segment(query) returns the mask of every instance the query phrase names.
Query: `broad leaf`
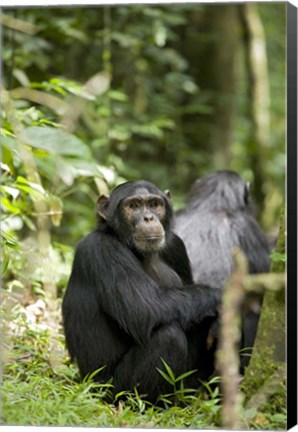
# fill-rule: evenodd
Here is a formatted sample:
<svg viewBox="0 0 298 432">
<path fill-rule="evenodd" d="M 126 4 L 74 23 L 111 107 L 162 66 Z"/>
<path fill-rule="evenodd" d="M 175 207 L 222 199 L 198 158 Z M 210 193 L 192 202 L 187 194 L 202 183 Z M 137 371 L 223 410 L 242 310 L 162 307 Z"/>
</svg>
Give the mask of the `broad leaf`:
<svg viewBox="0 0 298 432">
<path fill-rule="evenodd" d="M 21 139 L 23 139 L 25 143 L 35 148 L 43 149 L 52 154 L 63 155 L 79 156 L 85 159 L 91 158 L 91 153 L 87 145 L 81 140 L 75 136 L 67 133 L 59 129 L 48 127 L 42 127 L 34 126 L 26 129 L 21 135 Z"/>
</svg>

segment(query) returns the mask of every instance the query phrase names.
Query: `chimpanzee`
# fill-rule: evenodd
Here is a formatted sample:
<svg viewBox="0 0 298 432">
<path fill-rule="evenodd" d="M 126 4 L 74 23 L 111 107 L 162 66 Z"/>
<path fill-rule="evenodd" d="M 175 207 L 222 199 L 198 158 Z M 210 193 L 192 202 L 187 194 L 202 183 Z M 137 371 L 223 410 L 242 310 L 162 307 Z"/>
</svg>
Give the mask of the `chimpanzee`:
<svg viewBox="0 0 298 432">
<path fill-rule="evenodd" d="M 219 287 L 223 287 L 231 273 L 233 265 L 232 258 L 232 251 L 235 246 L 241 247 L 247 258 L 250 273 L 263 273 L 269 271 L 270 262 L 269 255 L 269 247 L 265 236 L 258 225 L 252 213 L 252 203 L 250 195 L 249 185 L 236 172 L 224 170 L 212 173 L 203 178 L 196 181 L 190 192 L 187 201 L 186 209 L 177 213 L 174 231 L 181 237 L 185 244 L 190 260 L 195 283 Z M 251 299 L 247 306 L 249 310 L 245 314 L 243 326 L 243 346 L 242 367 L 246 366 L 249 361 L 249 347 L 252 347 L 255 339 L 262 300 L 260 296 Z"/>
<path fill-rule="evenodd" d="M 163 368 L 162 359 L 168 364 L 176 375 L 196 368 L 196 373 L 190 376 L 187 385 L 198 385 L 199 379 L 207 379 L 213 371 L 213 360 L 214 350 L 208 342 L 210 327 L 216 319 L 218 305 L 221 297 L 221 290 L 193 284 L 189 260 L 182 240 L 171 231 L 173 213 L 169 192 L 162 193 L 153 183 L 141 180 L 124 183 L 114 189 L 109 197 L 100 196 L 97 203 L 98 228 L 81 240 L 77 247 L 72 270 L 62 305 L 63 319 L 67 346 L 72 359 L 76 359 L 82 376 L 105 366 L 95 379 L 104 382 L 112 378 L 115 391 L 133 390 L 136 385 L 140 394 L 145 395 L 147 400 L 155 402 L 160 394 L 173 390 L 157 370 Z"/>
</svg>

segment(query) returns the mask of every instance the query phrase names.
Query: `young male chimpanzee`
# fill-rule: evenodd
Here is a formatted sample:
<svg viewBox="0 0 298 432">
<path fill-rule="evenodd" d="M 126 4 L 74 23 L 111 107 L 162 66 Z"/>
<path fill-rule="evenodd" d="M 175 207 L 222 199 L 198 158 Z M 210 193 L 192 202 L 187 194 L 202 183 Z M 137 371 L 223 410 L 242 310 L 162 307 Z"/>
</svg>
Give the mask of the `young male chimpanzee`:
<svg viewBox="0 0 298 432">
<path fill-rule="evenodd" d="M 163 368 L 161 358 L 170 366 L 176 375 L 196 368 L 196 373 L 190 377 L 187 385 L 198 386 L 198 379 L 207 379 L 213 371 L 213 351 L 207 342 L 209 329 L 215 318 L 221 295 L 221 290 L 193 284 L 189 262 L 183 241 L 171 231 L 172 210 L 169 192 L 163 193 L 154 185 L 146 181 L 131 181 L 123 184 L 114 189 L 109 198 L 104 196 L 99 197 L 97 207 L 99 218 L 98 228 L 79 242 L 76 251 L 72 271 L 62 305 L 64 326 L 68 350 L 72 358 L 76 359 L 82 376 L 104 366 L 103 370 L 95 378 L 103 382 L 112 377 L 116 393 L 123 390 L 133 390 L 136 385 L 140 394 L 146 395 L 147 400 L 155 402 L 159 395 L 173 390 L 157 370 Z"/>
<path fill-rule="evenodd" d="M 188 197 L 186 209 L 176 214 L 175 232 L 181 237 L 185 244 L 190 260 L 195 283 L 199 283 L 211 286 L 223 287 L 233 269 L 232 251 L 235 246 L 240 247 L 247 257 L 250 273 L 263 273 L 269 271 L 270 262 L 269 257 L 269 249 L 265 235 L 261 230 L 252 214 L 249 186 L 238 174 L 232 171 L 219 171 L 210 174 L 203 178 L 196 181 Z M 252 309 L 245 313 L 243 333 L 244 339 L 243 344 L 245 348 L 252 347 L 255 340 L 262 299 L 258 297 L 249 303 Z M 249 349 L 243 350 L 242 366 L 247 366 L 249 359 Z"/>
</svg>

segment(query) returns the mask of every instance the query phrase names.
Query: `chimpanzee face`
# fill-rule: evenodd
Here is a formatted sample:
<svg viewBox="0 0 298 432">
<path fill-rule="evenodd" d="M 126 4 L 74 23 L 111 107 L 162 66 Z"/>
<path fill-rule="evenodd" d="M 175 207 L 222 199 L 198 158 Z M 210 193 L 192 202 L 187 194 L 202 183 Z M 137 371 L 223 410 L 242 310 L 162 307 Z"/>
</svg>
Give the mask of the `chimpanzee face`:
<svg viewBox="0 0 298 432">
<path fill-rule="evenodd" d="M 136 190 L 134 195 L 130 196 L 123 201 L 121 205 L 122 214 L 131 232 L 134 245 L 139 252 L 155 252 L 162 246 L 165 240 L 165 232 L 162 224 L 165 218 L 166 213 L 164 200 L 161 196 L 150 193 L 147 189 L 143 188 L 136 189 Z"/>
<path fill-rule="evenodd" d="M 165 233 L 168 228 L 171 216 L 169 212 L 171 208 L 170 193 L 168 192 L 162 193 L 157 187 L 146 187 L 148 183 L 140 181 L 138 182 L 123 184 L 113 192 L 110 197 L 101 196 L 98 201 L 97 208 L 100 217 L 117 233 L 118 237 L 130 247 L 135 249 L 144 255 L 155 253 L 165 244 Z"/>
</svg>

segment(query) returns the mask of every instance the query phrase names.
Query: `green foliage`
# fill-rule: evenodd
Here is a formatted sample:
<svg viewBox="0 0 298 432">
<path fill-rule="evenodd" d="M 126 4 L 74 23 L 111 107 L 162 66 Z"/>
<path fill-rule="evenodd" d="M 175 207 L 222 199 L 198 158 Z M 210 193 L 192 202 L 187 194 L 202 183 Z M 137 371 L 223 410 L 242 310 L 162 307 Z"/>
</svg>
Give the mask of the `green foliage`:
<svg viewBox="0 0 298 432">
<path fill-rule="evenodd" d="M 166 405 L 164 406 L 169 406 L 173 404 L 173 403 L 178 405 L 182 403 L 182 404 L 190 402 L 193 398 L 188 395 L 196 393 L 196 390 L 194 389 L 185 388 L 183 380 L 194 373 L 196 370 L 188 371 L 176 377 L 168 364 L 162 359 L 161 360 L 166 371 L 160 370 L 162 369 L 157 368 L 157 370 L 160 374 L 167 382 L 173 386 L 173 393 L 161 396 L 160 399 Z"/>
<path fill-rule="evenodd" d="M 4 353 L 5 364 L 2 379 L 2 414 L 4 424 L 44 426 L 135 427 L 181 427 L 200 428 L 218 426 L 220 403 L 220 399 L 215 379 L 205 385 L 207 391 L 195 391 L 189 392 L 180 388 L 174 395 L 176 399 L 168 402 L 170 395 L 165 395 L 160 398 L 167 401 L 166 408 L 156 407 L 140 398 L 137 388 L 134 392 L 121 392 L 116 396 L 117 404 L 109 404 L 102 399 L 111 391 L 112 382 L 101 384 L 92 381 L 93 377 L 100 369 L 80 382 L 77 367 L 69 364 L 65 357 L 64 346 L 60 325 L 57 326 L 59 303 L 45 310 L 41 316 L 38 308 L 23 308 L 18 304 L 8 310 L 5 306 L 10 298 L 7 298 L 2 311 L 5 315 L 9 313 L 10 319 L 4 335 L 11 348 Z M 169 367 L 164 363 L 167 372 L 175 384 L 179 383 L 192 372 L 176 378 Z M 33 310 L 37 313 L 35 321 L 32 315 Z M 125 402 L 121 399 L 125 396 Z"/>
<path fill-rule="evenodd" d="M 284 253 L 280 253 L 276 251 L 274 251 L 270 256 L 270 257 L 272 261 L 275 261 L 280 262 L 278 261 L 286 262 L 286 254 Z"/>
<path fill-rule="evenodd" d="M 172 188 L 179 202 L 181 192 L 186 193 L 193 179 L 213 169 L 212 153 L 201 140 L 203 126 L 214 109 L 209 97 L 210 89 L 202 88 L 198 77 L 204 75 L 206 59 L 201 59 L 198 51 L 195 59 L 188 55 L 193 46 L 198 47 L 215 37 L 212 33 L 214 29 L 207 29 L 202 26 L 208 6 L 189 4 L 170 5 L 136 5 L 111 7 L 26 9 L 16 11 L 12 8 L 5 11 L 7 16 L 30 22 L 35 28 L 34 33 L 22 33 L 4 27 L 5 71 L 4 81 L 8 88 L 14 88 L 19 84 L 55 95 L 62 101 L 72 103 L 75 97 L 85 100 L 86 104 L 75 126 L 74 138 L 68 137 L 75 147 L 74 140 L 79 138 L 88 145 L 85 161 L 90 165 L 87 155 L 91 151 L 92 162 L 108 168 L 114 168 L 120 177 L 129 179 L 143 177 L 155 182 L 163 188 Z M 268 193 L 268 206 L 273 207 L 264 220 L 268 227 L 273 226 L 279 206 L 284 177 L 284 55 L 285 51 L 283 33 L 285 29 L 284 4 L 259 6 L 267 38 L 271 90 L 274 104 L 272 125 L 273 129 L 272 145 L 267 151 L 266 171 L 268 178 L 264 187 Z M 239 73 L 239 97 L 237 103 L 238 118 L 235 123 L 234 140 L 230 145 L 232 158 L 230 167 L 238 170 L 251 182 L 254 178 L 254 167 L 249 167 L 245 149 L 250 126 L 247 117 L 247 104 L 245 75 Z M 105 93 L 98 98 L 83 85 L 97 71 L 105 71 L 110 75 L 111 84 Z M 72 183 L 76 177 L 71 162 L 60 159 L 60 152 L 55 169 L 47 169 L 47 178 L 55 178 L 57 169 L 63 182 Z M 40 107 L 45 115 L 40 118 L 40 124 L 61 120 L 48 108 Z M 51 132 L 52 140 L 48 149 L 63 149 L 54 139 L 54 132 Z M 47 158 L 38 163 L 46 170 Z M 36 142 L 38 138 L 36 130 L 33 137 Z M 217 99 L 223 97 L 218 89 Z"/>
<path fill-rule="evenodd" d="M 8 327 L 3 333 L 7 347 L 4 353 L 5 367 L 3 371 L 2 400 L 3 420 L 5 424 L 34 425 L 84 426 L 97 427 L 148 427 L 211 428 L 220 427 L 221 396 L 218 388 L 219 378 L 214 378 L 208 383 L 203 383 L 203 388 L 199 390 L 184 388 L 183 380 L 192 374 L 193 370 L 176 377 L 170 367 L 163 361 L 164 370 L 159 369 L 161 374 L 173 387 L 173 393 L 160 396 L 165 408 L 155 407 L 139 397 L 137 389 L 132 393 L 122 392 L 117 395 L 118 404 L 116 406 L 103 401 L 103 397 L 109 392 L 112 383 L 99 384 L 91 382 L 95 372 L 80 383 L 77 367 L 69 364 L 66 356 L 60 320 L 60 300 L 53 305 L 49 303 L 42 316 L 37 309 L 35 321 L 31 313 L 31 306 L 25 308 L 20 305 L 17 295 L 21 293 L 20 287 L 12 286 L 9 295 L 5 295 L 1 313 Z M 285 412 L 281 409 L 280 400 L 268 402 L 260 411 L 245 412 L 245 417 L 251 428 L 271 430 L 275 425 L 284 428 Z M 56 250 L 65 249 L 64 245 L 55 245 Z M 9 238 L 9 242 L 14 246 L 14 240 Z M 124 395 L 127 401 L 120 401 Z M 14 297 L 14 307 L 10 305 Z"/>
</svg>

